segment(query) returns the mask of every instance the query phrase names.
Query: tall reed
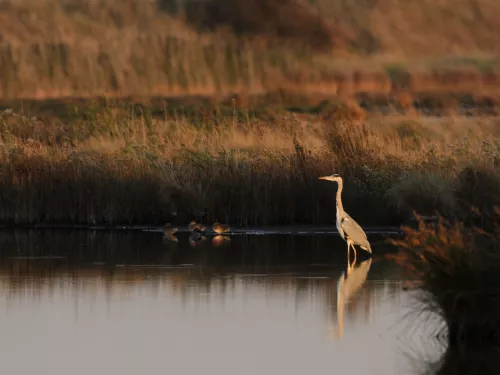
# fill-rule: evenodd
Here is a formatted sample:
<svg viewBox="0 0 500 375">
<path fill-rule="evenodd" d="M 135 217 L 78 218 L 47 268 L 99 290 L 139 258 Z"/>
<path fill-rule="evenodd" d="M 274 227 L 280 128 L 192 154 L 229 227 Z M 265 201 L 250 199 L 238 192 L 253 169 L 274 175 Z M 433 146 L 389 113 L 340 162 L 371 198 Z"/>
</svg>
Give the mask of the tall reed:
<svg viewBox="0 0 500 375">
<path fill-rule="evenodd" d="M 399 225 L 414 209 L 426 215 L 438 210 L 449 218 L 460 218 L 471 214 L 461 202 L 476 199 L 477 203 L 488 204 L 488 190 L 499 181 L 496 163 L 500 154 L 495 140 L 487 140 L 478 132 L 478 139 L 466 140 L 441 138 L 423 131 L 424 125 L 416 127 L 411 136 L 399 134 L 400 123 L 382 128 L 378 123 L 323 119 L 319 116 L 268 110 L 264 112 L 241 111 L 236 108 L 205 107 L 174 110 L 167 108 L 155 114 L 146 107 L 128 106 L 111 102 L 107 104 L 69 107 L 65 114 L 36 116 L 7 111 L 0 114 L 0 221 L 5 224 L 20 223 L 79 223 L 83 224 L 158 223 L 167 220 L 185 222 L 202 214 L 206 220 L 222 220 L 238 225 L 257 224 L 334 223 L 334 185 L 318 181 L 316 177 L 334 172 L 344 175 L 346 186 L 344 197 L 346 209 L 364 224 L 381 225 Z M 484 194 L 478 197 L 479 184 L 471 192 L 469 183 L 488 176 L 490 184 L 482 187 Z"/>
</svg>

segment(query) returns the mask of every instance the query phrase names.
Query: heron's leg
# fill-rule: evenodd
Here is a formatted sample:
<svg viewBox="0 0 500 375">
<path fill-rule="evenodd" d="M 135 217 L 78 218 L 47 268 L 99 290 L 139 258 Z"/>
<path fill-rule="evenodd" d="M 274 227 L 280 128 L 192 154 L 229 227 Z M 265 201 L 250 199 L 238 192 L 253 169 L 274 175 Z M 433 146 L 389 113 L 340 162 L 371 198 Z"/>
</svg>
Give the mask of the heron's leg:
<svg viewBox="0 0 500 375">
<path fill-rule="evenodd" d="M 348 247 L 347 264 L 347 275 L 349 275 L 351 270 L 350 252 L 350 248 L 351 244 L 349 243 L 348 243 Z"/>
</svg>

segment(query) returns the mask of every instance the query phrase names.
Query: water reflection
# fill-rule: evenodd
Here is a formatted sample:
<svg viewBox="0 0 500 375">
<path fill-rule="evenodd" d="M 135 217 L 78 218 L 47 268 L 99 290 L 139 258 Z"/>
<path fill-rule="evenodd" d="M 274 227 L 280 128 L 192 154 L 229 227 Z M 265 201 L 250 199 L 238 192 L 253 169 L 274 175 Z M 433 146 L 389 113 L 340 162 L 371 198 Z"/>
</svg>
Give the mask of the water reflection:
<svg viewBox="0 0 500 375">
<path fill-rule="evenodd" d="M 164 234 L 164 238 L 163 236 L 165 242 L 167 241 L 178 242 L 178 238 L 173 234 L 168 233 Z"/>
<path fill-rule="evenodd" d="M 221 235 L 218 235 L 214 237 L 213 236 L 212 242 L 213 246 L 218 247 L 223 246 L 221 245 L 228 244 L 226 243 L 231 240 L 230 239 L 228 236 Z"/>
<path fill-rule="evenodd" d="M 428 369 L 421 375 L 472 375 L 495 374 L 500 367 L 500 349 L 493 347 L 470 347 L 464 350 L 452 349 L 448 349 L 442 358 L 438 362 L 428 365 Z"/>
<path fill-rule="evenodd" d="M 356 261 L 352 264 L 348 263 L 347 273 L 342 272 L 342 273 L 337 283 L 337 330 L 334 335 L 336 337 L 340 339 L 343 337 L 343 320 L 345 304 L 349 303 L 354 306 L 353 310 L 356 311 L 358 306 L 359 299 L 354 299 L 366 280 L 372 263 L 372 258 L 370 258 L 363 262 L 357 267 L 355 267 Z M 365 318 L 369 316 L 370 310 L 370 294 L 365 294 L 364 307 Z M 352 310 L 348 312 L 352 314 Z"/>
<path fill-rule="evenodd" d="M 85 374 L 99 372 L 127 374 L 164 369 L 184 373 L 196 373 L 210 368 L 221 374 L 273 373 L 302 374 L 313 366 L 316 373 L 327 374 L 344 369 L 356 374 L 399 374 L 403 359 L 395 348 L 400 344 L 390 337 L 381 341 L 397 320 L 406 295 L 400 292 L 400 270 L 391 262 L 368 259 L 342 273 L 345 267 L 344 243 L 335 236 L 237 236 L 217 247 L 212 241 L 201 241 L 191 248 L 188 234 L 178 233 L 179 242 L 163 241 L 160 233 L 58 231 L 0 232 L 0 318 L 3 334 L 0 338 L 0 353 L 5 353 L 2 365 L 10 373 Z M 349 334 L 341 341 L 328 340 L 329 329 L 334 321 Z M 360 355 L 370 357 L 371 361 L 357 361 Z M 82 352 L 93 361 L 81 361 Z M 31 361 L 23 361 L 21 356 L 29 356 Z"/>
<path fill-rule="evenodd" d="M 446 341 L 429 336 L 426 342 L 422 342 L 419 348 L 406 349 L 402 350 L 409 366 L 405 373 L 417 375 L 473 375 L 496 374 L 500 365 L 500 348 L 489 346 L 469 346 L 461 348 L 448 347 Z"/>
</svg>

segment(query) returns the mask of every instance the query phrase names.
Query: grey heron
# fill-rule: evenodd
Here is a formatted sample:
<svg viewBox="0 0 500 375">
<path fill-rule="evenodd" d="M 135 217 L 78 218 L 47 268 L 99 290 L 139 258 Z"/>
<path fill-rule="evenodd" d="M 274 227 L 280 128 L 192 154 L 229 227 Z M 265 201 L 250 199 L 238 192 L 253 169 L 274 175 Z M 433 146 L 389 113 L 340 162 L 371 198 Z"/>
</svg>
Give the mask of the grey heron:
<svg viewBox="0 0 500 375">
<path fill-rule="evenodd" d="M 356 260 L 356 250 L 354 245 L 358 245 L 369 253 L 372 254 L 371 246 L 364 231 L 359 224 L 344 211 L 341 196 L 343 188 L 343 180 L 341 176 L 337 174 L 333 174 L 328 176 L 319 177 L 319 179 L 335 182 L 337 182 L 338 186 L 336 196 L 336 225 L 340 235 L 347 243 L 347 255 L 349 261 L 350 253 L 350 248 L 352 247 L 354 251 L 354 255 Z"/>
<path fill-rule="evenodd" d="M 226 225 L 222 224 L 218 222 L 215 222 L 212 226 L 213 231 L 218 234 L 220 234 L 228 232 L 230 229 L 230 227 Z"/>
</svg>

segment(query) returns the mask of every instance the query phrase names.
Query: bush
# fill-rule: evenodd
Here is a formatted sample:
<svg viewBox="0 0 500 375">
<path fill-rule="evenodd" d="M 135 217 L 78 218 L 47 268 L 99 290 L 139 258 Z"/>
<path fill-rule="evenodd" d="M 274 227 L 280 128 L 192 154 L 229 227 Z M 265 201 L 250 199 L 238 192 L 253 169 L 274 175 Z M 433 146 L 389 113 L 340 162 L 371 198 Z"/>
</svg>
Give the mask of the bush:
<svg viewBox="0 0 500 375">
<path fill-rule="evenodd" d="M 500 311 L 500 280 L 498 276 L 500 269 L 500 228 L 498 219 L 500 211 L 497 210 L 495 230 L 488 232 L 474 227 L 468 228 L 461 224 L 451 224 L 441 219 L 438 224 L 425 224 L 421 221 L 418 230 L 404 227 L 405 239 L 389 241 L 400 248 L 400 252 L 395 256 L 389 256 L 401 264 L 410 276 L 416 280 L 419 288 L 422 292 L 421 296 L 424 308 L 440 314 L 446 323 L 448 340 L 451 347 L 467 344 L 489 344 L 500 345 L 500 325 L 498 318 Z"/>
</svg>

